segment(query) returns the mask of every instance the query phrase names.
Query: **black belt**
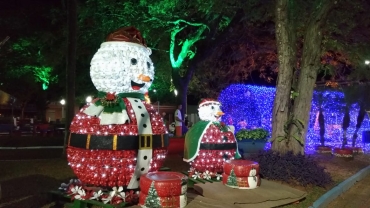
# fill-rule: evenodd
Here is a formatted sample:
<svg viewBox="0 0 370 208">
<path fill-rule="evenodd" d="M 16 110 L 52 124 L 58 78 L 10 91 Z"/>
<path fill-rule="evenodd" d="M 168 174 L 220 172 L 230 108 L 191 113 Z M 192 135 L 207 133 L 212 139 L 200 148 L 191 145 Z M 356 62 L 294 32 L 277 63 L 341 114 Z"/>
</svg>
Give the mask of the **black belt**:
<svg viewBox="0 0 370 208">
<path fill-rule="evenodd" d="M 200 145 L 200 149 L 213 150 L 225 150 L 236 149 L 237 146 L 236 143 L 225 143 L 215 144 L 205 143 L 201 143 Z"/>
<path fill-rule="evenodd" d="M 79 134 L 71 133 L 69 139 L 69 146 L 88 149 L 95 149 L 118 150 L 127 150 L 150 149 L 163 147 L 167 147 L 169 144 L 169 138 L 168 134 L 156 135 L 139 135 L 127 136 L 111 135 L 105 136 L 99 135 Z"/>
</svg>

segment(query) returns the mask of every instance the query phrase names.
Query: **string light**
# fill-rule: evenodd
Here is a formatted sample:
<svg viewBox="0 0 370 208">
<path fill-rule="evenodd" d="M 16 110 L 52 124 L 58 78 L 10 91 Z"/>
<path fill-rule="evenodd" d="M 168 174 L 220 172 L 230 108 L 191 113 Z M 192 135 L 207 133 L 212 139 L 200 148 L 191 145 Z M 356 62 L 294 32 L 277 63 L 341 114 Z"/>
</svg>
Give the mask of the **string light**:
<svg viewBox="0 0 370 208">
<path fill-rule="evenodd" d="M 222 119 L 226 124 L 235 126 L 235 134 L 242 128 L 252 129 L 255 128 L 263 128 L 267 130 L 271 133 L 272 129 L 272 114 L 273 104 L 276 88 L 270 87 L 237 84 L 232 84 L 220 93 L 218 100 L 222 103 L 222 109 L 225 114 Z M 308 130 L 306 138 L 305 151 L 310 153 L 315 151 L 315 146 L 320 145 L 320 130 L 318 122 L 318 114 L 320 106 L 323 110 L 325 121 L 325 145 L 333 147 L 341 147 L 343 135 L 342 124 L 344 113 L 344 109 L 346 105 L 343 92 L 332 90 L 326 91 L 315 91 L 313 97 Z M 357 103 L 350 106 L 350 118 L 351 120 L 349 128 L 347 129 L 348 145 L 352 146 L 352 137 L 356 128 L 357 117 L 359 110 L 359 106 Z M 356 147 L 361 147 L 365 150 L 370 150 L 370 144 L 362 144 L 362 131 L 366 131 L 370 130 L 370 119 L 366 116 L 358 132 L 358 137 L 356 141 Z M 271 145 L 266 145 L 267 150 Z"/>
</svg>

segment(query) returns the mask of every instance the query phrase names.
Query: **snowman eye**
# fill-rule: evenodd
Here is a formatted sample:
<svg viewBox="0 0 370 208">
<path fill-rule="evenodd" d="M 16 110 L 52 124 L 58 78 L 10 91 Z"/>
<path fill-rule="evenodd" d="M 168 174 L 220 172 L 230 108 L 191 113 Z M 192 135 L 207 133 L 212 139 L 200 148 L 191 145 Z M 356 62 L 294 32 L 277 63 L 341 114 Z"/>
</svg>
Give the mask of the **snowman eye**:
<svg viewBox="0 0 370 208">
<path fill-rule="evenodd" d="M 151 66 L 149 62 L 147 62 L 147 66 L 149 70 L 150 69 L 150 65 Z"/>
<path fill-rule="evenodd" d="M 134 65 L 138 64 L 137 63 L 137 60 L 134 58 L 131 59 L 131 64 Z"/>
</svg>

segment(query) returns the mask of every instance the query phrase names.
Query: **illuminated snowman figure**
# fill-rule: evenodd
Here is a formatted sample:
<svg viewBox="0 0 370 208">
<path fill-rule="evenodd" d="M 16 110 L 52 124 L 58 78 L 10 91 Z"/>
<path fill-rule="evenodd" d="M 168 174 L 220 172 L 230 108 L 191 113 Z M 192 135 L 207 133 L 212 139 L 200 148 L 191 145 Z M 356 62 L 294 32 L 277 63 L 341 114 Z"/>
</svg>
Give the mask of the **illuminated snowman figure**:
<svg viewBox="0 0 370 208">
<path fill-rule="evenodd" d="M 83 183 L 96 186 L 122 186 L 132 189 L 138 188 L 140 176 L 148 172 L 158 171 L 167 155 L 168 134 L 161 116 L 151 104 L 144 102 L 144 95 L 152 84 L 154 77 L 154 67 L 150 57 L 151 53 L 139 31 L 133 27 L 124 27 L 110 34 L 93 57 L 91 63 L 90 74 L 92 81 L 98 92 L 98 96 L 91 104 L 84 106 L 74 118 L 70 127 L 70 136 L 67 149 L 68 161 L 74 172 Z"/>
<path fill-rule="evenodd" d="M 249 173 L 249 177 L 253 177 L 257 175 L 257 172 L 255 168 L 251 168 L 250 172 Z"/>
<path fill-rule="evenodd" d="M 213 99 L 202 99 L 199 105 L 198 112 L 199 110 L 199 116 L 201 120 L 193 125 L 186 134 L 185 139 L 184 161 L 189 162 L 191 166 L 190 177 L 196 177 L 207 178 L 215 176 L 218 174 L 223 172 L 223 164 L 225 160 L 239 159 L 240 155 L 238 151 L 236 139 L 232 131 L 224 123 L 220 122 L 222 114 L 224 114 L 221 110 L 221 103 Z"/>
</svg>

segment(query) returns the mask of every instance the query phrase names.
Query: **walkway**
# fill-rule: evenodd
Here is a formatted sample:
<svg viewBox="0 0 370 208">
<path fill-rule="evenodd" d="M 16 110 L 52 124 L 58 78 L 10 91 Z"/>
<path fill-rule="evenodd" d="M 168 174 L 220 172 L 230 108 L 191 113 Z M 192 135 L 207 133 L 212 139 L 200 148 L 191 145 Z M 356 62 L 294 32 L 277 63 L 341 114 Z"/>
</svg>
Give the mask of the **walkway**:
<svg viewBox="0 0 370 208">
<path fill-rule="evenodd" d="M 349 189 L 333 201 L 331 202 L 327 208 L 370 208 L 370 174 L 364 178 Z"/>
</svg>

